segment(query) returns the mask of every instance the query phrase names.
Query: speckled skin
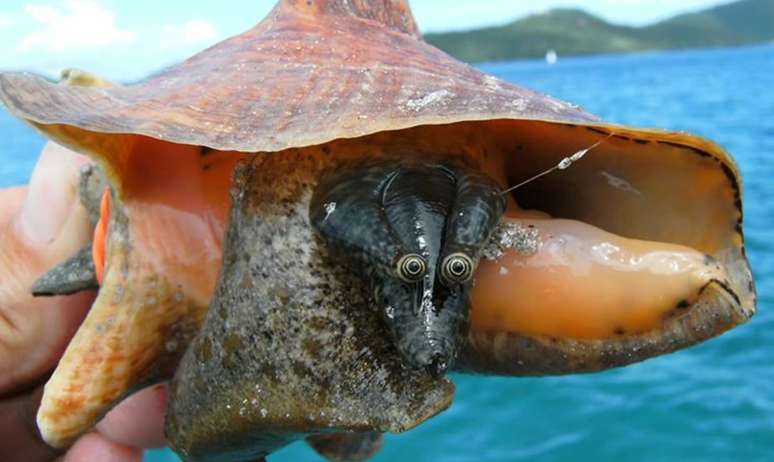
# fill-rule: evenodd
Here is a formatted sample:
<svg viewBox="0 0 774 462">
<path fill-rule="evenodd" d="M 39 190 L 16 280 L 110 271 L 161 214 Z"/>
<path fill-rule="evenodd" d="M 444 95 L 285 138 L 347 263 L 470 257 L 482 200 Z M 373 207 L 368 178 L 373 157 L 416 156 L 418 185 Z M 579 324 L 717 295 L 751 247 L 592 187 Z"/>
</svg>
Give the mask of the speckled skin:
<svg viewBox="0 0 774 462">
<path fill-rule="evenodd" d="M 108 181 L 103 171 L 96 165 L 87 165 L 81 170 L 79 182 L 79 190 L 80 200 L 88 212 L 92 225 L 96 225 L 100 216 L 100 202 L 103 194 L 108 185 Z"/>
<path fill-rule="evenodd" d="M 404 368 L 376 310 L 368 305 L 368 288 L 346 267 L 330 259 L 309 223 L 309 204 L 318 174 L 327 164 L 317 156 L 300 151 L 293 154 L 260 156 L 237 170 L 233 188 L 233 206 L 219 281 L 202 329 L 182 359 L 172 385 L 166 435 L 174 449 L 187 460 L 208 461 L 245 461 L 259 458 L 288 443 L 313 433 L 337 431 L 405 431 L 444 409 L 451 403 L 453 387 L 449 381 Z"/>
<path fill-rule="evenodd" d="M 33 296 L 40 296 L 70 295 L 85 290 L 97 290 L 99 287 L 96 276 L 95 269 L 93 262 L 91 246 L 87 246 L 80 251 L 74 256 L 47 272 L 34 283 L 31 289 Z"/>
<path fill-rule="evenodd" d="M 426 369 L 436 375 L 443 375 L 454 363 L 460 338 L 467 332 L 470 304 L 469 297 L 473 272 L 483 247 L 491 235 L 505 209 L 506 201 L 495 181 L 475 170 L 451 163 L 447 160 L 417 159 L 415 155 L 408 154 L 396 159 L 360 162 L 342 167 L 323 176 L 313 195 L 310 211 L 312 225 L 336 255 L 350 261 L 367 282 L 405 362 L 410 367 Z M 453 254 L 466 255 L 471 264 L 470 277 L 460 282 L 443 277 L 444 260 Z M 397 266 L 405 255 L 417 255 L 423 259 L 425 271 L 416 281 L 401 278 Z"/>
</svg>

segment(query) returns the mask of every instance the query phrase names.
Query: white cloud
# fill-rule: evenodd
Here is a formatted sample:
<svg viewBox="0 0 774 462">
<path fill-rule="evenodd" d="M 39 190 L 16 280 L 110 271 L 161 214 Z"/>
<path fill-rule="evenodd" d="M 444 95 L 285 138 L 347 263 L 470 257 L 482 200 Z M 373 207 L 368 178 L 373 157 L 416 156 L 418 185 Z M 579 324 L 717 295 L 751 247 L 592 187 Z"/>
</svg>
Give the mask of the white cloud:
<svg viewBox="0 0 774 462">
<path fill-rule="evenodd" d="M 205 20 L 199 19 L 193 19 L 181 24 L 167 24 L 162 27 L 161 36 L 161 46 L 165 48 L 177 48 L 189 45 L 211 42 L 218 38 L 218 34 L 214 26 Z"/>
<path fill-rule="evenodd" d="M 41 50 L 52 51 L 61 51 L 75 49 L 90 49 L 104 47 L 117 44 L 134 42 L 137 37 L 135 32 L 119 28 L 115 23 L 116 14 L 102 5 L 98 0 L 65 0 L 60 7 L 30 4 L 25 6 L 25 11 L 32 19 L 42 27 L 23 37 L 19 47 L 21 51 Z"/>
<path fill-rule="evenodd" d="M 0 29 L 11 27 L 15 25 L 16 21 L 14 17 L 9 14 L 1 13 L 0 14 Z"/>
</svg>

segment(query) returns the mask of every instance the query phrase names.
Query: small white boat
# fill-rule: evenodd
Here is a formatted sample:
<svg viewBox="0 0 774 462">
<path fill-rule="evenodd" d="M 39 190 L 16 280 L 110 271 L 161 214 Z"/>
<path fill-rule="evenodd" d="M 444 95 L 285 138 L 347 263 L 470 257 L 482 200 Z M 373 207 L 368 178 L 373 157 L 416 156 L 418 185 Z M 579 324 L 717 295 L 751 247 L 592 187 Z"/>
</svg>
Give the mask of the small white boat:
<svg viewBox="0 0 774 462">
<path fill-rule="evenodd" d="M 558 60 L 558 56 L 555 50 L 551 49 L 546 52 L 545 59 L 545 61 L 550 65 L 556 64 Z"/>
</svg>

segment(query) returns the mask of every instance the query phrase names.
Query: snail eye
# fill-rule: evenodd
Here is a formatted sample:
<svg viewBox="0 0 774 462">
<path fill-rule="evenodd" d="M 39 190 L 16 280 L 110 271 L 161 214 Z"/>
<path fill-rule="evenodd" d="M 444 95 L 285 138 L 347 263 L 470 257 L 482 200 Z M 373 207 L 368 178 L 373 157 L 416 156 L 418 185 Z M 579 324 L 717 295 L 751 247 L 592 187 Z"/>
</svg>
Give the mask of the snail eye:
<svg viewBox="0 0 774 462">
<path fill-rule="evenodd" d="M 469 281 L 472 277 L 474 269 L 474 262 L 469 256 L 463 253 L 453 253 L 444 258 L 442 265 L 442 275 L 445 281 L 452 284 L 461 284 Z"/>
<path fill-rule="evenodd" d="M 424 258 L 417 254 L 407 254 L 400 258 L 397 264 L 397 273 L 400 278 L 406 282 L 412 283 L 421 280 L 424 276 L 427 270 L 427 264 Z"/>
</svg>

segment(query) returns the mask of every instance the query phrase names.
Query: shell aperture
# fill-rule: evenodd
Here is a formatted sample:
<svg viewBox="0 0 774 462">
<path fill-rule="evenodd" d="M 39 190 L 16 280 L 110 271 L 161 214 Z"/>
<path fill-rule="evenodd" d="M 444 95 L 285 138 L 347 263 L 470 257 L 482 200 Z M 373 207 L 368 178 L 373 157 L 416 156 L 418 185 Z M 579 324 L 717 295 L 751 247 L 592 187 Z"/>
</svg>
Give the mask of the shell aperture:
<svg viewBox="0 0 774 462">
<path fill-rule="evenodd" d="M 315 192 L 310 211 L 312 225 L 331 249 L 345 255 L 362 268 L 373 290 L 375 299 L 406 363 L 414 368 L 425 368 L 438 377 L 452 366 L 456 355 L 458 339 L 467 326 L 471 277 L 484 244 L 488 240 L 505 208 L 505 203 L 495 182 L 483 174 L 441 162 L 423 161 L 382 162 L 346 166 L 324 176 Z M 336 202 L 337 208 L 330 214 L 324 205 Z"/>
<path fill-rule="evenodd" d="M 579 221 L 560 219 L 526 219 L 505 216 L 502 223 L 531 227 L 538 235 L 538 250 L 526 255 L 516 249 L 507 251 L 500 257 L 483 261 L 476 275 L 477 282 L 472 295 L 473 303 L 471 322 L 474 329 L 508 331 L 573 339 L 603 339 L 618 336 L 642 334 L 655 330 L 662 323 L 682 313 L 712 283 L 721 284 L 729 278 L 726 269 L 715 259 L 689 247 L 661 242 L 624 238 Z"/>
</svg>

